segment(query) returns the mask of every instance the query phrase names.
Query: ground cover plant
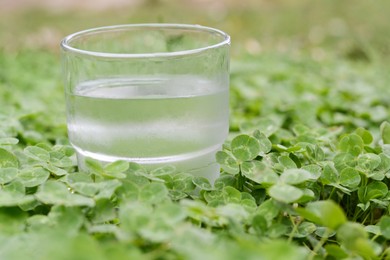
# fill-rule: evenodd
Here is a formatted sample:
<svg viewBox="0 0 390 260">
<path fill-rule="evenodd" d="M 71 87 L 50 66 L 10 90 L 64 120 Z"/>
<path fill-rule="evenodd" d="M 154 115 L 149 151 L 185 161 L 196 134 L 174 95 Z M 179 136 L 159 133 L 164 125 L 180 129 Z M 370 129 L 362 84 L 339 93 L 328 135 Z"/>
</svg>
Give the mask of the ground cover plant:
<svg viewBox="0 0 390 260">
<path fill-rule="evenodd" d="M 385 63 L 363 46 L 359 46 L 343 58 L 333 57 L 319 60 L 304 51 L 298 55 L 288 55 L 270 51 L 255 55 L 238 50 L 232 61 L 231 72 L 231 110 L 230 135 L 223 148 L 215 157 L 221 166 L 221 175 L 212 186 L 208 180 L 175 170 L 169 166 L 147 171 L 137 164 L 118 161 L 103 167 L 98 162 L 88 161 L 90 172 L 78 172 L 73 150 L 66 139 L 65 108 L 58 56 L 55 52 L 29 49 L 24 47 L 12 52 L 0 49 L 0 259 L 299 259 L 390 259 L 390 217 L 389 210 L 390 148 L 389 77 Z"/>
</svg>

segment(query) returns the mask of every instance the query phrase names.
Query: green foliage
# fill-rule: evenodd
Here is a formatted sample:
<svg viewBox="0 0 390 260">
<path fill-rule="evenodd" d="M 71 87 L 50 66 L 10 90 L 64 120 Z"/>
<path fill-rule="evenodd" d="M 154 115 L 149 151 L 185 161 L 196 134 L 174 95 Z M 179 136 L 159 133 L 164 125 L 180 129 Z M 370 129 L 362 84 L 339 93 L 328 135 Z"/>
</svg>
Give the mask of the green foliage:
<svg viewBox="0 0 390 260">
<path fill-rule="evenodd" d="M 57 82 L 59 65 L 52 56 L 41 52 L 25 52 L 12 59 L 6 55 L 0 56 L 0 63 L 6 65 L 0 75 L 0 193 L 0 259 L 57 259 L 351 259 L 381 259 L 389 256 L 390 226 L 390 200 L 389 187 L 390 169 L 389 124 L 383 121 L 389 117 L 387 81 L 371 67 L 347 63 L 342 61 L 318 63 L 304 58 L 296 59 L 270 55 L 244 58 L 232 62 L 231 88 L 231 132 L 223 150 L 217 153 L 216 160 L 221 166 L 221 176 L 212 184 L 208 179 L 182 172 L 169 165 L 150 170 L 134 163 L 121 161 L 105 164 L 91 160 L 86 161 L 89 172 L 79 172 L 74 152 L 67 142 L 62 95 L 62 86 Z M 36 73 L 27 74 L 17 65 L 18 61 L 33 67 Z M 37 59 L 43 61 L 42 68 L 32 66 Z"/>
</svg>

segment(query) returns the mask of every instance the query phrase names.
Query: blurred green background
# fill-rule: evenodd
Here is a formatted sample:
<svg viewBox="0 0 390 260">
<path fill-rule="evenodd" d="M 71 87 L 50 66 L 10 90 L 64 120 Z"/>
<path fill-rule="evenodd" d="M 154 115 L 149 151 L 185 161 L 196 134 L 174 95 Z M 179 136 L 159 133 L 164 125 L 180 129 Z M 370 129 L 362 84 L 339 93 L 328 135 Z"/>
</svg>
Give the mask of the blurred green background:
<svg viewBox="0 0 390 260">
<path fill-rule="evenodd" d="M 364 61 L 383 60 L 387 61 L 390 54 L 390 1 L 386 0 L 369 1 L 365 0 L 224 0 L 126 0 L 67 1 L 61 0 L 1 0 L 0 5 L 0 47 L 4 53 L 17 51 L 21 49 L 42 49 L 57 52 L 59 41 L 66 35 L 83 29 L 106 25 L 133 23 L 163 22 L 170 23 L 194 23 L 218 28 L 227 32 L 232 36 L 233 57 L 247 54 L 256 55 L 266 52 L 275 52 L 287 55 L 309 55 L 317 61 L 333 57 Z"/>
<path fill-rule="evenodd" d="M 331 126 L 343 125 L 347 131 L 358 126 L 376 130 L 382 120 L 387 120 L 390 113 L 389 65 L 390 57 L 390 0 L 226 0 L 77 0 L 0 0 L 0 126 L 6 124 L 10 128 L 4 133 L 0 132 L 0 136 L 21 136 L 24 143 L 33 144 L 49 139 L 53 142 L 66 136 L 65 106 L 59 52 L 59 42 L 67 35 L 84 29 L 101 26 L 132 23 L 180 23 L 199 24 L 225 30 L 232 38 L 231 97 L 231 131 L 238 131 L 247 120 L 276 117 L 287 129 L 291 122 L 299 122 L 309 126 L 321 124 Z"/>
</svg>

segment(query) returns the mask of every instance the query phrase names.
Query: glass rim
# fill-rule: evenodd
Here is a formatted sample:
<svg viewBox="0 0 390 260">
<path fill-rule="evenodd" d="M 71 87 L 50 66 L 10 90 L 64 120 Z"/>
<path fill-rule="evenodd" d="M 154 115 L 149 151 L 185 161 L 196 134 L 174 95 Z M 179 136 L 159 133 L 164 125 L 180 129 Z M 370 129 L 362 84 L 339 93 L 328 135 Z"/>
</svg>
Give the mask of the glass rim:
<svg viewBox="0 0 390 260">
<path fill-rule="evenodd" d="M 200 53 L 207 50 L 219 48 L 219 47 L 230 44 L 230 36 L 221 30 L 210 27 L 199 25 L 167 23 L 143 23 L 141 24 L 127 24 L 117 25 L 98 27 L 80 31 L 67 36 L 61 41 L 60 45 L 63 50 L 83 55 L 104 58 L 151 58 L 183 56 Z M 190 49 L 186 50 L 167 52 L 136 53 L 118 53 L 108 52 L 92 51 L 74 47 L 71 46 L 71 41 L 85 35 L 112 31 L 117 30 L 135 29 L 139 28 L 174 29 L 179 29 L 184 30 L 184 29 L 209 33 L 215 33 L 223 37 L 218 43 L 209 45 L 204 47 Z"/>
</svg>

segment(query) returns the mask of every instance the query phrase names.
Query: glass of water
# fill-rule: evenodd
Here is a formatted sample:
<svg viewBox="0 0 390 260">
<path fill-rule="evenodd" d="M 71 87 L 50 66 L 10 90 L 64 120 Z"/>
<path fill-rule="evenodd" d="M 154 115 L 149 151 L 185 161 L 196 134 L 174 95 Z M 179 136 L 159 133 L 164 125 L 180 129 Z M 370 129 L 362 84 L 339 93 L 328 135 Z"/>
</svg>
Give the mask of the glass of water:
<svg viewBox="0 0 390 260">
<path fill-rule="evenodd" d="M 220 30 L 196 25 L 166 24 L 135 24 L 104 27 L 82 31 L 68 36 L 61 43 L 67 110 L 67 122 L 69 139 L 77 154 L 79 168 L 85 169 L 85 161 L 87 157 L 106 163 L 121 160 L 138 163 L 150 168 L 172 165 L 179 171 L 184 171 L 213 180 L 219 175 L 219 167 L 215 161 L 215 153 L 220 149 L 229 132 L 229 57 L 230 37 Z"/>
</svg>

